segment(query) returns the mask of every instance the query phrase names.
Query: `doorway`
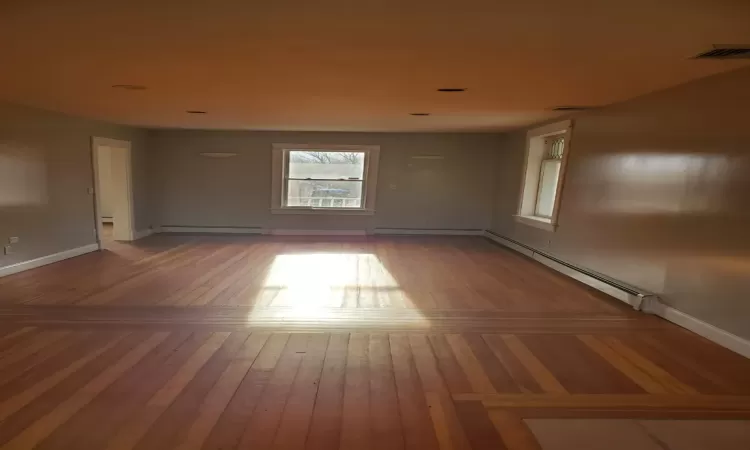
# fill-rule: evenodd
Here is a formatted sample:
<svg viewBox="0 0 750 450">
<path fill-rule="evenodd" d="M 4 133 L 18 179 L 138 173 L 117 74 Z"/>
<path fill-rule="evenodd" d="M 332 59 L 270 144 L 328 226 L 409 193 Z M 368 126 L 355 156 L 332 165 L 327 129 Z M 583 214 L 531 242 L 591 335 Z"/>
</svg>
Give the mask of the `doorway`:
<svg viewBox="0 0 750 450">
<path fill-rule="evenodd" d="M 132 185 L 132 165 L 131 142 L 106 138 L 94 137 L 92 141 L 92 158 L 94 173 L 94 196 L 97 240 L 100 248 L 105 248 L 108 241 L 133 241 L 135 234 L 134 223 Z"/>
</svg>

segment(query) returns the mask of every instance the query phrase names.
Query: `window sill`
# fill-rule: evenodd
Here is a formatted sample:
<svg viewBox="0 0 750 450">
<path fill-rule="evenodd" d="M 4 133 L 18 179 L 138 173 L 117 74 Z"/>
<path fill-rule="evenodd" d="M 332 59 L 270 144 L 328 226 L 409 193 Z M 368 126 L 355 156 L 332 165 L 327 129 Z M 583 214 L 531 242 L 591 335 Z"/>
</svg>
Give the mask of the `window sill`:
<svg viewBox="0 0 750 450">
<path fill-rule="evenodd" d="M 302 207 L 298 208 L 292 207 L 286 208 L 271 208 L 271 214 L 294 215 L 350 215 L 371 216 L 375 214 L 375 210 L 363 209 L 330 208 L 306 208 Z"/>
<path fill-rule="evenodd" d="M 544 218 L 535 216 L 531 216 L 515 215 L 514 217 L 516 221 L 534 227 L 548 231 L 554 232 L 557 228 L 557 224 L 552 223 L 551 219 Z"/>
</svg>

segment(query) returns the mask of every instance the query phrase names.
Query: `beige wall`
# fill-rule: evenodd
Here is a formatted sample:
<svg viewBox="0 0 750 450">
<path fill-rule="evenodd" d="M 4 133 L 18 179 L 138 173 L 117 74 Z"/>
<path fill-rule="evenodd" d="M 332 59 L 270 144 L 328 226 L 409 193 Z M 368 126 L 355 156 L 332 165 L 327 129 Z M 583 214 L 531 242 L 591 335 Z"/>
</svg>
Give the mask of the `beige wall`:
<svg viewBox="0 0 750 450">
<path fill-rule="evenodd" d="M 151 175 L 154 181 L 154 215 L 158 215 L 161 225 L 254 227 L 292 229 L 364 229 L 383 228 L 484 229 L 490 225 L 491 205 L 494 194 L 494 164 L 500 136 L 491 134 L 288 133 L 284 132 L 236 132 L 163 130 L 149 132 L 149 151 L 153 158 Z M 272 143 L 368 144 L 381 146 L 376 212 L 374 216 L 275 215 L 270 213 Z M 200 152 L 237 152 L 238 156 L 225 159 L 200 157 Z M 411 159 L 415 155 L 443 155 L 443 160 Z"/>
<path fill-rule="evenodd" d="M 517 206 L 525 148 L 525 131 L 505 135 L 498 170 L 498 191 L 492 225 L 494 231 L 576 264 L 657 293 L 671 306 L 743 337 L 750 338 L 750 106 L 750 70 L 745 69 L 709 78 L 574 117 L 574 128 L 557 232 L 548 232 L 515 222 L 512 216 Z"/>
<path fill-rule="evenodd" d="M 11 256 L 0 256 L 0 267 L 93 243 L 94 206 L 87 189 L 91 184 L 90 136 L 132 140 L 136 230 L 146 230 L 149 225 L 222 226 L 298 229 L 360 229 L 389 228 L 476 229 L 487 228 L 584 267 L 656 293 L 677 309 L 744 337 L 750 338 L 750 113 L 750 70 L 745 69 L 709 78 L 576 116 L 558 231 L 551 233 L 519 224 L 511 218 L 517 206 L 525 144 L 524 131 L 503 135 L 473 134 L 308 133 L 157 130 L 146 132 L 13 105 L 0 105 L 0 241 L 16 235 L 22 239 Z M 270 214 L 271 144 L 277 142 L 381 145 L 381 156 L 376 216 L 306 216 Z M 238 152 L 236 158 L 214 159 L 198 156 L 205 151 Z M 443 155 L 443 160 L 414 160 L 412 155 Z"/>
<path fill-rule="evenodd" d="M 145 132 L 15 105 L 0 103 L 0 164 L 3 168 L 0 201 L 0 241 L 5 245 L 9 236 L 17 236 L 22 240 L 14 246 L 14 253 L 7 256 L 0 254 L 0 267 L 6 266 L 94 243 L 94 217 L 93 200 L 87 189 L 92 185 L 91 136 L 97 136 L 129 140 L 133 142 L 134 193 L 137 230 L 146 229 L 149 225 L 146 177 Z M 9 181 L 6 173 L 24 173 Z"/>
</svg>

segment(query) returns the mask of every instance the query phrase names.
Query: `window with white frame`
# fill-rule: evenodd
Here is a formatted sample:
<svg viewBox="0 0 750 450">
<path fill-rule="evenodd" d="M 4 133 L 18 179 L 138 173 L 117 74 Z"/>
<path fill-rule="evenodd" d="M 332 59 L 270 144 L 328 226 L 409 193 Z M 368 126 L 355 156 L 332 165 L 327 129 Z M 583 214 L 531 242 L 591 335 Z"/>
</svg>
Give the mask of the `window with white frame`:
<svg viewBox="0 0 750 450">
<path fill-rule="evenodd" d="M 375 189 L 379 151 L 379 146 L 342 145 L 278 144 L 274 144 L 273 161 L 272 211 L 279 213 L 359 213 L 370 214 L 374 211 Z"/>
<path fill-rule="evenodd" d="M 527 137 L 526 163 L 517 217 L 520 222 L 533 226 L 551 231 L 556 229 L 560 203 L 560 192 L 562 187 L 571 134 L 572 124 L 569 120 L 552 124 L 529 131 Z"/>
</svg>

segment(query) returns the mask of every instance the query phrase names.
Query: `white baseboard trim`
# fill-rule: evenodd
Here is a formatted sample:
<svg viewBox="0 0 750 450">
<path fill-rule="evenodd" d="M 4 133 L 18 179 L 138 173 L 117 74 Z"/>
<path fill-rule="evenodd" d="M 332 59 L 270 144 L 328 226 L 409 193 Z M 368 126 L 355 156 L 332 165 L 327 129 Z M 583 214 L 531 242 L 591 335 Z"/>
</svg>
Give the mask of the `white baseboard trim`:
<svg viewBox="0 0 750 450">
<path fill-rule="evenodd" d="M 67 250 L 53 254 L 14 264 L 6 267 L 0 267 L 0 277 L 2 277 L 39 267 L 71 258 L 99 250 L 99 245 L 96 243 L 84 246 Z"/>
<path fill-rule="evenodd" d="M 695 333 L 719 345 L 750 359 L 750 340 L 745 339 L 662 303 L 657 296 L 650 294 L 635 295 L 629 292 L 621 290 L 598 279 L 548 258 L 528 248 L 524 247 L 493 233 L 486 232 L 485 236 L 492 240 L 527 256 L 563 274 L 579 281 L 626 303 L 643 312 L 653 314 Z"/>
<path fill-rule="evenodd" d="M 204 227 L 182 226 L 161 226 L 158 232 L 167 233 L 196 233 L 219 234 L 266 234 L 266 230 L 256 227 Z"/>
<path fill-rule="evenodd" d="M 666 305 L 660 302 L 652 302 L 643 311 L 654 314 L 697 334 L 713 342 L 750 359 L 750 340 L 745 339 L 694 317 L 688 314 Z"/>
<path fill-rule="evenodd" d="M 286 229 L 271 229 L 269 234 L 283 236 L 366 236 L 367 232 L 364 230 L 308 230 Z"/>
<path fill-rule="evenodd" d="M 423 229 L 401 228 L 375 228 L 372 234 L 379 235 L 450 235 L 473 236 L 481 236 L 485 234 L 484 230 L 474 229 Z"/>
</svg>

